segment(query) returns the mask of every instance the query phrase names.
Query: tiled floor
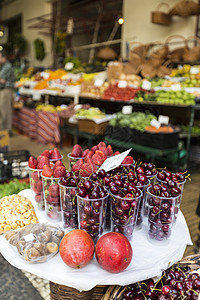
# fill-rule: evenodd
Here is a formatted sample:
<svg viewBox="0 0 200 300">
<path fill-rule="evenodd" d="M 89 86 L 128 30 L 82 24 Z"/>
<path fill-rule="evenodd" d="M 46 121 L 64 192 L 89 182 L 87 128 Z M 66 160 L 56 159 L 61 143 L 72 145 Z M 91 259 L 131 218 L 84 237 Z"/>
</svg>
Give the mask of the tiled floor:
<svg viewBox="0 0 200 300">
<path fill-rule="evenodd" d="M 182 200 L 181 209 L 185 217 L 190 231 L 191 237 L 193 242 L 195 242 L 198 236 L 198 229 L 199 217 L 195 213 L 197 205 L 200 192 L 200 170 L 199 166 L 192 165 L 194 166 L 190 169 L 190 165 L 188 170 L 191 174 L 191 181 L 187 181 L 184 188 L 184 192 Z M 49 146 L 40 144 L 24 136 L 15 134 L 10 140 L 10 150 L 17 150 L 26 149 L 30 151 L 31 155 L 37 156 L 47 148 L 49 149 L 54 146 Z M 32 284 L 32 288 L 37 294 L 37 296 L 33 295 L 28 297 L 22 298 L 24 299 L 38 300 L 42 299 L 49 300 L 49 285 L 48 281 L 42 279 L 32 274 L 25 272 L 21 273 L 22 275 L 27 277 Z M 67 167 L 66 154 L 70 151 L 70 147 L 65 147 L 59 150 L 64 156 L 64 162 Z M 186 250 L 185 254 L 187 255 L 193 253 L 193 246 L 189 246 Z M 7 300 L 18 300 L 22 299 L 13 297 L 11 298 L 4 298 Z M 13 272 L 20 272 L 20 271 L 13 268 Z M 2 297 L 1 300 L 5 300 Z M 33 288 L 34 286 L 36 289 Z"/>
</svg>

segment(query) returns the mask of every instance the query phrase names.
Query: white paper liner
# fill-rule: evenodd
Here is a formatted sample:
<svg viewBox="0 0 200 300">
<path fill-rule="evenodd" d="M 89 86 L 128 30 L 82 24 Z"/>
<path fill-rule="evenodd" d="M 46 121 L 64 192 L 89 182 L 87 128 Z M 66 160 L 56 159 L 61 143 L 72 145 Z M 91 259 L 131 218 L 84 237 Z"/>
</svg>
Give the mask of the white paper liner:
<svg viewBox="0 0 200 300">
<path fill-rule="evenodd" d="M 163 269 L 165 269 L 182 258 L 187 245 L 192 245 L 192 243 L 187 225 L 182 212 L 180 211 L 169 242 L 166 246 L 156 246 L 150 243 L 147 238 L 147 224 L 144 224 L 141 230 L 135 231 L 131 244 L 133 248 L 133 258 L 131 263 L 126 270 L 117 274 L 110 273 L 102 269 L 98 264 L 95 258 L 83 269 L 73 269 L 64 264 L 59 254 L 56 255 L 46 263 L 35 264 L 31 264 L 23 260 L 14 247 L 7 242 L 3 234 L 0 237 L 0 250 L 5 259 L 12 265 L 20 269 L 27 271 L 47 280 L 81 290 L 87 291 L 98 285 L 126 285 L 153 277 L 160 276 Z M 29 189 L 19 193 L 31 200 L 35 208 L 36 214 L 40 222 L 46 222 L 44 211 L 39 211 L 36 205 L 34 205 L 32 198 L 31 190 Z"/>
</svg>

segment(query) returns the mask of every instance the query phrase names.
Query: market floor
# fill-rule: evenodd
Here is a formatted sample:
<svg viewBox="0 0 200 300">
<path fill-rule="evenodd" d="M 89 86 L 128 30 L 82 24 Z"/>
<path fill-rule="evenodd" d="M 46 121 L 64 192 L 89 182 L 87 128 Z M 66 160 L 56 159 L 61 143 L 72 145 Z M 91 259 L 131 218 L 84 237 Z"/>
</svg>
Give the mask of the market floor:
<svg viewBox="0 0 200 300">
<path fill-rule="evenodd" d="M 42 299 L 49 300 L 49 286 L 48 281 L 42 279 L 32 274 L 26 272 L 22 272 L 19 270 L 10 266 L 1 256 L 0 259 L 0 263 L 3 267 L 0 273 L 0 293 L 4 298 L 0 298 L 2 300 L 12 300 L 29 299 L 38 300 Z M 200 219 L 195 213 L 200 193 L 200 165 L 193 163 L 188 165 L 188 171 L 191 175 L 191 181 L 187 181 L 185 185 L 184 190 L 181 206 L 181 209 L 186 219 L 190 232 L 193 243 L 195 244 L 199 233 L 198 226 Z M 54 146 L 39 144 L 36 141 L 32 140 L 25 136 L 21 135 L 15 133 L 10 139 L 10 145 L 9 150 L 29 150 L 31 155 L 37 156 L 47 148 L 48 150 Z M 60 152 L 64 155 L 64 162 L 67 168 L 67 161 L 66 156 L 68 152 L 72 149 L 64 146 L 62 149 L 58 148 Z M 187 247 L 185 255 L 193 254 L 194 252 L 195 245 Z M 17 284 L 21 286 L 20 293 L 22 290 L 25 297 L 21 298 L 17 295 L 18 291 Z M 12 288 L 12 283 L 16 283 L 14 285 L 14 289 L 8 289 L 9 282 L 13 282 L 9 284 Z M 11 279 L 10 274 L 12 274 L 12 278 Z M 2 295 L 6 294 L 6 296 Z"/>
</svg>

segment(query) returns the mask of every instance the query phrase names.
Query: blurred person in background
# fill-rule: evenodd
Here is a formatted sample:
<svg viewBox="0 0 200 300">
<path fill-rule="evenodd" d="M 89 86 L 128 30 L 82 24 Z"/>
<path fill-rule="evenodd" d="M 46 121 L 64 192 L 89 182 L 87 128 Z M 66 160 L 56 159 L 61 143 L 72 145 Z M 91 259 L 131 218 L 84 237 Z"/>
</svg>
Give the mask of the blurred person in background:
<svg viewBox="0 0 200 300">
<path fill-rule="evenodd" d="M 13 97 L 14 77 L 14 73 L 12 65 L 8 60 L 6 52 L 4 50 L 0 52 L 0 130 L 8 130 L 10 135 L 12 135 L 12 101 Z"/>
</svg>

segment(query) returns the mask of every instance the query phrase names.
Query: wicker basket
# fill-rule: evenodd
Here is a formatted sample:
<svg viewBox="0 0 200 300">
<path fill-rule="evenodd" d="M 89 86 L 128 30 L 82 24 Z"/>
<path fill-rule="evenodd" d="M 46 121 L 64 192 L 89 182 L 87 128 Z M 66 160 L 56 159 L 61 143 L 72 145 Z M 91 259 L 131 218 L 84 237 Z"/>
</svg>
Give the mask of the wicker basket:
<svg viewBox="0 0 200 300">
<path fill-rule="evenodd" d="M 191 41 L 197 42 L 197 45 L 194 46 L 190 48 L 185 49 L 183 56 L 184 61 L 188 62 L 192 62 L 197 61 L 200 59 L 200 39 L 198 37 L 194 36 L 190 37 L 187 38 L 187 43 Z"/>
<path fill-rule="evenodd" d="M 153 11 L 151 14 L 151 22 L 155 24 L 164 25 L 168 25 L 166 26 L 170 25 L 171 21 L 171 15 L 169 13 L 169 7 L 168 3 L 163 2 L 161 3 L 157 6 L 156 11 Z M 167 13 L 165 12 L 160 11 L 161 7 L 165 7 L 164 6 L 166 7 L 168 12 Z"/>
<path fill-rule="evenodd" d="M 98 124 L 91 120 L 81 119 L 79 119 L 78 122 L 78 129 L 81 131 L 93 134 L 100 135 L 104 135 L 106 126 L 108 125 L 108 122 L 105 122 Z"/>
<path fill-rule="evenodd" d="M 130 58 L 131 60 L 131 57 L 132 53 L 138 55 L 142 60 L 146 57 L 148 56 L 148 52 L 149 50 L 152 46 L 152 44 L 144 44 L 138 41 L 135 41 L 131 43 L 131 47 L 134 44 L 138 44 L 139 45 L 135 46 L 131 49 Z"/>
<path fill-rule="evenodd" d="M 154 45 L 151 50 L 152 50 L 152 51 L 150 55 L 152 57 L 154 57 L 160 59 L 166 59 L 169 51 L 168 46 L 167 44 L 160 42 L 155 42 Z"/>
<path fill-rule="evenodd" d="M 170 15 L 180 16 L 182 17 L 186 17 L 194 15 L 199 15 L 200 13 L 200 5 L 197 3 L 193 1 L 187 0 L 183 0 L 174 5 L 170 11 Z"/>
<path fill-rule="evenodd" d="M 169 61 L 172 62 L 177 62 L 182 60 L 183 59 L 183 55 L 186 50 L 187 52 L 188 47 L 187 44 L 187 40 L 181 35 L 172 35 L 167 38 L 165 43 L 168 44 L 168 48 L 170 48 L 170 41 L 171 43 L 173 39 L 178 40 L 176 39 L 182 40 L 182 41 L 184 45 L 183 47 L 176 48 L 173 50 L 169 51 L 168 58 Z"/>
</svg>

